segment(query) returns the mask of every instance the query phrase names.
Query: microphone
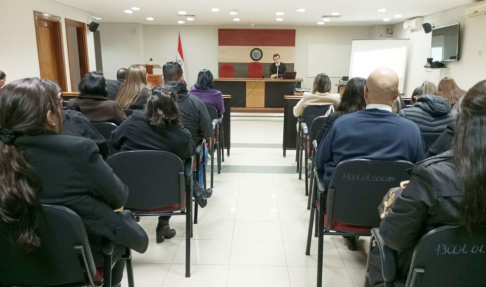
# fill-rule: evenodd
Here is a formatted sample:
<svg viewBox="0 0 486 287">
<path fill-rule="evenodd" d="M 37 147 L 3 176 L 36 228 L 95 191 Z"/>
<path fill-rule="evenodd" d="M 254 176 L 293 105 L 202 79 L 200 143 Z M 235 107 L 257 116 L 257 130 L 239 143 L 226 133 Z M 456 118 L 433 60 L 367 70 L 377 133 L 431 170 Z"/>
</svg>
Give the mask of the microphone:
<svg viewBox="0 0 486 287">
<path fill-rule="evenodd" d="M 148 60 L 146 64 L 148 64 L 148 63 L 153 61 L 153 58 L 150 58 L 149 61 Z"/>
<path fill-rule="evenodd" d="M 277 69 L 276 78 L 278 78 L 279 66 L 280 65 L 276 65 Z"/>
</svg>

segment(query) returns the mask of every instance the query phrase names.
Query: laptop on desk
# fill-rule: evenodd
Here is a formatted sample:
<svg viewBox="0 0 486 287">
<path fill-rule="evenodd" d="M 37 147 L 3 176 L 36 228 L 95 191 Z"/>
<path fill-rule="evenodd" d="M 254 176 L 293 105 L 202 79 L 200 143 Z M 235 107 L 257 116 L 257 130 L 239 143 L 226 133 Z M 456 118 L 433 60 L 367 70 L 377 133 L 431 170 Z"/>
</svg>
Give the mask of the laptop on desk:
<svg viewBox="0 0 486 287">
<path fill-rule="evenodd" d="M 285 72 L 282 77 L 284 79 L 295 79 L 296 77 L 296 72 Z"/>
</svg>

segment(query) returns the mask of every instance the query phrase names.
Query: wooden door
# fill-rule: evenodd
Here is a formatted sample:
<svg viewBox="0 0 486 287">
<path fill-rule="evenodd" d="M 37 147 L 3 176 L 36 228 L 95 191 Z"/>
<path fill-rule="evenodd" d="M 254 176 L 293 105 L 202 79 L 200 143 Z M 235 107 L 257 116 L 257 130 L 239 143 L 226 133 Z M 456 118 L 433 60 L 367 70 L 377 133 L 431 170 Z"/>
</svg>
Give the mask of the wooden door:
<svg viewBox="0 0 486 287">
<path fill-rule="evenodd" d="M 60 17 L 50 15 L 38 12 L 34 12 L 36 31 L 38 53 L 41 78 L 51 79 L 57 82 L 63 91 L 67 91 L 66 77 L 65 70 L 61 29 L 60 21 Z"/>
<path fill-rule="evenodd" d="M 66 34 L 68 51 L 70 72 L 71 86 L 71 91 L 78 91 L 78 87 L 79 83 L 84 75 L 89 72 L 89 64 L 87 42 L 87 25 L 88 24 L 68 19 L 65 19 L 66 29 Z"/>
</svg>

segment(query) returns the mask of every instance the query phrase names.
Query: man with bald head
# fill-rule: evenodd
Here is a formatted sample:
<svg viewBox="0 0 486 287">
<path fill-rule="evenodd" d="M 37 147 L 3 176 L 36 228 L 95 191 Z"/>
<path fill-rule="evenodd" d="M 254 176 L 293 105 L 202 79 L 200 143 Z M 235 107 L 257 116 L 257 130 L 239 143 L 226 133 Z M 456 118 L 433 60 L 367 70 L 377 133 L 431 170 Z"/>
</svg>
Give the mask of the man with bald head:
<svg viewBox="0 0 486 287">
<path fill-rule="evenodd" d="M 351 159 L 389 160 L 391 161 L 402 160 L 416 163 L 424 158 L 424 145 L 420 131 L 415 123 L 392 113 L 392 104 L 399 94 L 398 88 L 399 80 L 398 75 L 393 71 L 387 68 L 379 68 L 372 72 L 367 80 L 364 95 L 367 106 L 364 110 L 345 115 L 336 120 L 328 130 L 320 143 L 316 157 L 316 167 L 327 188 L 334 169 L 340 162 Z M 356 250 L 356 239 L 352 237 L 347 237 L 349 250 Z"/>
</svg>

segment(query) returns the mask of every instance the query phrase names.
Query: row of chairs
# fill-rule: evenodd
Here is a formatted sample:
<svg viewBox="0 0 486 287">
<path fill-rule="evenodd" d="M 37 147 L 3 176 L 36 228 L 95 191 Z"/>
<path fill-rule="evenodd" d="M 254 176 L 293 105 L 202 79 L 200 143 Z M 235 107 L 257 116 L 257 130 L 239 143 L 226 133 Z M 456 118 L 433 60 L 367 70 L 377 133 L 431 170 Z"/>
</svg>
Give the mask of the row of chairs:
<svg viewBox="0 0 486 287">
<path fill-rule="evenodd" d="M 309 197 L 307 209 L 311 209 L 305 255 L 310 255 L 311 240 L 313 236 L 318 237 L 318 258 L 317 287 L 322 286 L 322 279 L 324 236 L 372 236 L 372 244 L 377 244 L 382 258 L 383 266 L 384 286 L 394 286 L 396 279 L 396 253 L 387 247 L 379 235 L 378 228 L 381 220 L 376 209 L 390 188 L 397 187 L 401 181 L 409 180 L 410 176 L 407 170 L 414 167 L 413 163 L 401 161 L 382 161 L 358 159 L 344 161 L 337 166 L 327 190 L 322 181 L 322 174 L 318 174 L 314 162 L 318 144 L 315 137 L 332 109 L 328 106 L 308 106 L 299 120 L 300 129 L 297 140 L 296 160 L 298 164 L 299 177 L 301 179 L 303 155 L 305 151 L 305 165 L 306 193 Z M 407 281 L 405 286 L 479 286 L 486 281 L 486 276 L 480 269 L 486 262 L 486 257 L 482 256 L 478 261 L 478 255 L 462 253 L 458 256 L 448 256 L 445 261 L 440 257 L 439 246 L 446 246 L 458 254 L 460 247 L 467 246 L 476 247 L 476 254 L 486 243 L 486 228 L 479 228 L 472 236 L 459 227 L 445 226 L 427 233 L 417 245 Z M 422 134 L 427 148 L 433 145 L 439 134 Z M 459 257 L 463 263 L 460 268 L 451 267 Z M 449 271 L 445 277 L 442 273 L 445 269 Z M 368 276 L 369 264 L 368 260 L 366 277 Z M 364 286 L 369 286 L 367 278 Z"/>
</svg>

